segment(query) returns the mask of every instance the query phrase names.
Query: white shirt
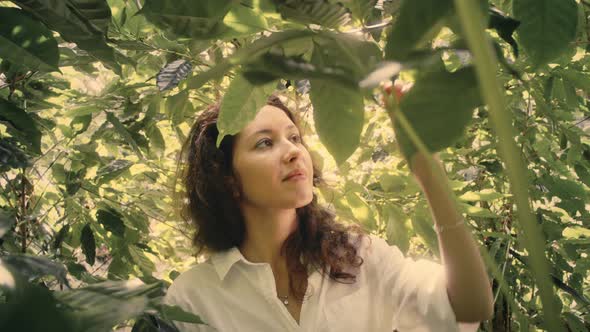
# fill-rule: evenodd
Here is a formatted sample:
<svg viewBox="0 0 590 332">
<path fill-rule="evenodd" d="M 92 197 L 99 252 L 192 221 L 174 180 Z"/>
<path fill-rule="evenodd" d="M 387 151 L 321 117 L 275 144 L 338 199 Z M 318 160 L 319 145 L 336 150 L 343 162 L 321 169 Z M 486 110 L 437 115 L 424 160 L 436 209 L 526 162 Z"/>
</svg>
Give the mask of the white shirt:
<svg viewBox="0 0 590 332">
<path fill-rule="evenodd" d="M 430 331 L 449 332 L 453 331 L 470 332 L 477 330 L 479 323 L 457 323 L 447 294 L 445 273 L 442 265 L 425 259 L 414 260 L 405 257 L 397 247 L 388 245 L 383 239 L 370 234 L 372 246 L 364 239 L 359 252 L 364 261 L 354 284 L 337 283 L 315 270 L 309 277 L 305 300 L 302 305 L 299 325 L 277 296 L 274 276 L 268 263 L 254 263 L 246 260 L 236 247 L 223 252 L 212 254 L 210 258 L 178 276 L 170 287 L 165 298 L 166 303 L 178 306 L 201 317 L 210 326 L 175 322 L 181 332 L 205 331 L 315 331 L 320 332 L 339 331 L 386 331 L 413 332 Z"/>
</svg>

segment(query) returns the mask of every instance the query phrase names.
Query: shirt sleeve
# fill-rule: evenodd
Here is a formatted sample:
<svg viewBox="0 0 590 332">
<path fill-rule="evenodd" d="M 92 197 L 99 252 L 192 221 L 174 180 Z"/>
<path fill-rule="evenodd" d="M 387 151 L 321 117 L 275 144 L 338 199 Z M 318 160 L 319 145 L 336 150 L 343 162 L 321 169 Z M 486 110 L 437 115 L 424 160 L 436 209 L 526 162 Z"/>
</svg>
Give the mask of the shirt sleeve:
<svg viewBox="0 0 590 332">
<path fill-rule="evenodd" d="M 382 289 L 385 301 L 393 301 L 392 305 L 393 309 L 392 324 L 394 331 L 413 332 L 439 331 L 444 332 L 476 332 L 480 323 L 458 323 L 447 294 L 445 269 L 442 265 L 425 259 L 414 260 L 404 256 L 397 246 L 390 246 L 381 238 L 371 235 L 370 261 L 375 267 L 376 271 L 374 277 Z"/>
</svg>

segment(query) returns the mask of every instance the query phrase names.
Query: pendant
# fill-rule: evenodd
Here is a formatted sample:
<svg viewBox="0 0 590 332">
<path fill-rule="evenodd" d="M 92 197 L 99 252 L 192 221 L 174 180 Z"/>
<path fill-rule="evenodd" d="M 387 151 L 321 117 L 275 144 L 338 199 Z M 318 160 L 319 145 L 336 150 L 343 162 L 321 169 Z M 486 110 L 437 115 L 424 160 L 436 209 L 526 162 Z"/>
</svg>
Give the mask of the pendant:
<svg viewBox="0 0 590 332">
<path fill-rule="evenodd" d="M 282 301 L 284 302 L 283 303 L 286 305 L 290 304 L 289 303 L 287 299 L 286 299 Z"/>
</svg>

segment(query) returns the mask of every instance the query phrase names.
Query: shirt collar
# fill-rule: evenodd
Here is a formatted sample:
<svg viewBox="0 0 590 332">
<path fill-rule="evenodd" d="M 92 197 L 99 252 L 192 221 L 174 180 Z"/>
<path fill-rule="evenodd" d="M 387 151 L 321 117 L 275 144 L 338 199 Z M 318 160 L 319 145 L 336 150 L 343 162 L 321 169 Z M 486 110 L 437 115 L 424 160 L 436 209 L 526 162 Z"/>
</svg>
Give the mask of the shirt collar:
<svg viewBox="0 0 590 332">
<path fill-rule="evenodd" d="M 232 248 L 222 251 L 211 254 L 211 261 L 220 279 L 223 280 L 233 265 L 237 262 L 241 260 L 245 261 L 245 259 L 237 247 L 232 247 Z"/>
<path fill-rule="evenodd" d="M 241 261 L 245 263 L 245 264 L 258 266 L 268 264 L 266 263 L 254 263 L 247 260 L 236 246 L 229 249 L 211 254 L 211 262 L 214 268 L 220 279 L 223 281 L 234 264 Z M 308 267 L 308 273 L 316 270 L 311 267 Z M 329 266 L 327 272 L 329 274 L 331 269 Z"/>
</svg>

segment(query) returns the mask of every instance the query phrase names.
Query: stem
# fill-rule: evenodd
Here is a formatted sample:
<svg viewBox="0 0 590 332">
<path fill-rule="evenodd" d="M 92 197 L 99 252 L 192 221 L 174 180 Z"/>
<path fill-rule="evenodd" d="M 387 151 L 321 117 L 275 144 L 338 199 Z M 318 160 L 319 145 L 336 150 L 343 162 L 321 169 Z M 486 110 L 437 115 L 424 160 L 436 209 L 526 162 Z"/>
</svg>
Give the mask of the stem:
<svg viewBox="0 0 590 332">
<path fill-rule="evenodd" d="M 26 212 L 26 190 L 25 179 L 26 181 L 25 174 L 25 170 L 23 167 L 21 175 L 22 175 L 21 180 L 22 189 L 21 196 L 21 222 L 20 230 L 22 238 L 21 239 L 21 249 L 22 253 L 26 253 L 27 243 L 27 235 Z"/>
<path fill-rule="evenodd" d="M 525 167 L 513 138 L 517 135 L 511 123 L 510 115 L 506 112 L 507 106 L 502 92 L 496 77 L 497 60 L 485 30 L 484 20 L 477 1 L 471 0 L 454 0 L 455 5 L 467 43 L 473 54 L 481 93 L 489 109 L 490 121 L 498 138 L 499 153 L 506 164 L 506 169 L 511 189 L 514 194 L 518 218 L 522 226 L 519 230 L 525 248 L 529 251 L 532 271 L 539 289 L 547 324 L 548 331 L 564 331 L 559 316 L 560 312 L 549 276 L 549 267 L 544 248 L 545 239 L 538 226 L 532 213 L 528 194 L 529 182 Z"/>
</svg>

